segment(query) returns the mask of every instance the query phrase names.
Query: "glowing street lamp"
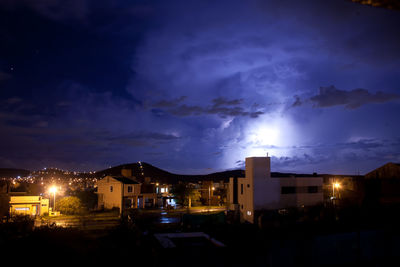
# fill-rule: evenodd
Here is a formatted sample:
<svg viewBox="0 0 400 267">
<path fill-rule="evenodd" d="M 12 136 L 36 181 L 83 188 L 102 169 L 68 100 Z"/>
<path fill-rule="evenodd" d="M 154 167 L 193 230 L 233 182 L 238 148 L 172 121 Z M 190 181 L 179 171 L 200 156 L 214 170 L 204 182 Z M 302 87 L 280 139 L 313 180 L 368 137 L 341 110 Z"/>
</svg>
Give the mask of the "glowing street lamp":
<svg viewBox="0 0 400 267">
<path fill-rule="evenodd" d="M 340 184 L 336 182 L 332 184 L 333 196 L 334 198 L 335 196 L 335 187 L 338 191 L 340 187 Z"/>
<path fill-rule="evenodd" d="M 215 189 L 215 187 L 211 187 L 211 184 L 209 187 L 209 208 L 210 206 L 211 194 L 211 190 L 214 191 Z"/>
<path fill-rule="evenodd" d="M 57 188 L 56 186 L 52 186 L 49 190 L 49 192 L 53 194 L 54 196 L 53 210 L 55 211 L 55 200 L 56 196 Z"/>
<path fill-rule="evenodd" d="M 333 203 L 336 198 L 335 195 L 335 189 L 338 191 L 339 190 L 341 185 L 339 185 L 341 184 L 337 182 L 333 182 L 332 185 L 332 196 L 331 198 Z"/>
</svg>

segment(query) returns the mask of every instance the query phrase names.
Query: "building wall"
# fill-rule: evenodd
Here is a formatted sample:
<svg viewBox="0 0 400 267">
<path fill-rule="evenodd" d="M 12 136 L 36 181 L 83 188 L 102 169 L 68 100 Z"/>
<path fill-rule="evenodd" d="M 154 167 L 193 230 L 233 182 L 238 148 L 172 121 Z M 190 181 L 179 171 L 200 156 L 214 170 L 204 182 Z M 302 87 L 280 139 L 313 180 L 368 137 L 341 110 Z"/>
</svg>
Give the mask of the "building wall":
<svg viewBox="0 0 400 267">
<path fill-rule="evenodd" d="M 400 164 L 390 163 L 388 163 L 366 174 L 365 177 L 367 179 L 378 179 L 387 178 L 400 178 Z"/>
<path fill-rule="evenodd" d="M 107 176 L 97 182 L 98 207 L 107 209 L 118 208 L 121 210 L 121 207 L 128 208 L 137 208 L 138 197 L 141 193 L 141 184 L 124 184 L 110 176 Z M 110 191 L 112 186 L 112 192 Z"/>
<path fill-rule="evenodd" d="M 280 185 L 281 189 L 280 200 L 280 207 L 294 207 L 311 206 L 323 202 L 323 192 L 322 188 L 323 184 L 323 178 L 317 177 L 304 177 L 296 178 L 280 178 Z M 295 193 L 289 194 L 282 194 L 282 188 L 287 188 L 290 187 L 295 187 Z M 316 188 L 316 192 L 314 191 Z"/>
<path fill-rule="evenodd" d="M 112 178 L 113 177 L 106 176 L 106 177 L 97 182 L 97 191 L 99 196 L 99 200 L 98 202 L 99 208 L 104 207 L 105 209 L 120 208 L 121 210 L 122 204 L 122 183 Z M 112 193 L 111 190 L 111 186 L 112 188 Z"/>
<path fill-rule="evenodd" d="M 253 223 L 255 218 L 254 213 L 259 210 L 273 210 L 294 207 L 310 206 L 315 205 L 323 201 L 323 193 L 322 189 L 323 179 L 320 177 L 304 177 L 298 178 L 294 177 L 276 178 L 271 178 L 270 167 L 270 157 L 252 157 L 246 159 L 246 178 L 238 178 L 238 201 L 241 220 Z"/>
<path fill-rule="evenodd" d="M 364 201 L 367 203 L 373 203 L 383 205 L 400 204 L 400 164 L 392 163 L 387 163 L 365 175 L 364 194 L 365 192 Z"/>
<path fill-rule="evenodd" d="M 13 215 L 31 215 L 29 216 L 43 215 L 49 212 L 49 199 L 44 199 L 40 196 L 12 196 L 9 203 L 10 205 L 10 214 Z"/>
</svg>

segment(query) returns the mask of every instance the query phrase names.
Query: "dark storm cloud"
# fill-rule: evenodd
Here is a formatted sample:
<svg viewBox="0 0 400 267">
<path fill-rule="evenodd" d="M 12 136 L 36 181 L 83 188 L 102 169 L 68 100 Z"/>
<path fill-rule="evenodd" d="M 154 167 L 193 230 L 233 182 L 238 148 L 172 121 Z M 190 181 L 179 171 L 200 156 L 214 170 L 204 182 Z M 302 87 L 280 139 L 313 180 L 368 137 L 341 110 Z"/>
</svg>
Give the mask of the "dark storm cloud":
<svg viewBox="0 0 400 267">
<path fill-rule="evenodd" d="M 173 108 L 177 106 L 183 102 L 187 97 L 188 96 L 182 96 L 176 99 L 170 100 L 164 100 L 157 102 L 159 103 L 154 104 L 154 107 L 161 108 Z"/>
<path fill-rule="evenodd" d="M 179 98 L 171 100 L 164 100 L 157 103 L 152 107 L 161 108 L 166 108 L 166 111 L 176 116 L 190 116 L 213 115 L 217 115 L 222 118 L 231 117 L 241 116 L 245 117 L 256 118 L 265 113 L 259 110 L 255 111 L 246 111 L 241 105 L 244 99 L 235 99 L 231 100 L 220 97 L 218 98 L 212 99 L 212 105 L 205 106 L 205 107 L 197 105 L 196 106 L 183 104 L 183 101 L 188 97 L 184 96 L 179 97 Z"/>
<path fill-rule="evenodd" d="M 370 104 L 376 104 L 388 102 L 398 100 L 400 99 L 400 95 L 392 93 L 387 93 L 380 91 L 372 93 L 365 89 L 360 88 L 347 91 L 338 89 L 332 85 L 333 86 L 320 87 L 319 94 L 302 100 L 298 95 L 294 95 L 295 101 L 291 105 L 291 107 L 299 107 L 309 102 L 313 103 L 313 106 L 319 108 L 324 108 L 336 106 L 343 106 L 347 109 L 356 109 L 362 106 Z"/>
<path fill-rule="evenodd" d="M 371 140 L 362 140 L 336 144 L 319 144 L 294 148 L 298 152 L 292 156 L 272 156 L 272 170 L 278 170 L 292 172 L 297 172 L 301 169 L 307 173 L 317 172 L 319 173 L 346 174 L 354 175 L 355 174 L 360 174 L 360 170 L 369 171 L 380 164 L 390 161 L 397 162 L 400 158 L 400 142 L 397 140 L 380 140 L 375 139 Z M 346 162 L 352 162 L 352 167 L 344 167 Z"/>
<path fill-rule="evenodd" d="M 310 98 L 310 100 L 314 103 L 316 107 L 330 107 L 334 106 L 341 105 L 345 106 L 345 108 L 352 109 L 358 108 L 364 105 L 372 103 L 382 103 L 394 100 L 400 99 L 400 95 L 396 94 L 385 93 L 380 91 L 374 94 L 369 92 L 365 89 L 356 89 L 349 91 L 340 90 L 332 86 L 327 87 L 320 87 L 319 94 Z"/>
<path fill-rule="evenodd" d="M 142 146 L 155 147 L 163 143 L 168 142 L 178 141 L 181 137 L 171 134 L 167 134 L 156 132 L 139 132 L 135 133 L 131 133 L 118 136 L 114 136 L 107 138 L 107 141 L 114 144 L 119 144 L 133 146 Z"/>
</svg>

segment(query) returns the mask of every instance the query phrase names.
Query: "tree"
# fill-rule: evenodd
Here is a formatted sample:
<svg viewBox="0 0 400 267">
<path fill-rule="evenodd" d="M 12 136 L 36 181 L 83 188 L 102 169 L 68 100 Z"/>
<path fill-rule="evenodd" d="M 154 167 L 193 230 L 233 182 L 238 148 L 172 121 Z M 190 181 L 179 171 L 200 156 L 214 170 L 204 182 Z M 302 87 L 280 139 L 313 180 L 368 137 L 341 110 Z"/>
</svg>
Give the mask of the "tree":
<svg viewBox="0 0 400 267">
<path fill-rule="evenodd" d="M 216 196 L 218 196 L 219 201 L 218 201 L 219 203 L 218 204 L 222 206 L 223 204 L 227 202 L 227 189 L 225 188 L 216 188 L 216 189 L 213 194 Z"/>
<path fill-rule="evenodd" d="M 190 184 L 181 182 L 179 184 L 173 185 L 170 191 L 171 194 L 173 194 L 177 201 L 177 203 L 183 206 L 190 206 L 191 202 L 194 202 L 199 200 L 200 196 L 199 192 Z"/>
<path fill-rule="evenodd" d="M 96 208 L 98 199 L 97 195 L 94 191 L 94 189 L 78 190 L 72 190 L 68 189 L 66 194 L 70 196 L 75 196 L 79 198 L 83 206 L 88 210 L 92 210 Z"/>
<path fill-rule="evenodd" d="M 70 215 L 83 213 L 84 211 L 85 210 L 83 205 L 79 198 L 74 196 L 68 196 L 70 197 L 65 197 L 57 201 L 56 208 L 57 210 L 61 212 L 61 214 L 65 214 Z"/>
</svg>

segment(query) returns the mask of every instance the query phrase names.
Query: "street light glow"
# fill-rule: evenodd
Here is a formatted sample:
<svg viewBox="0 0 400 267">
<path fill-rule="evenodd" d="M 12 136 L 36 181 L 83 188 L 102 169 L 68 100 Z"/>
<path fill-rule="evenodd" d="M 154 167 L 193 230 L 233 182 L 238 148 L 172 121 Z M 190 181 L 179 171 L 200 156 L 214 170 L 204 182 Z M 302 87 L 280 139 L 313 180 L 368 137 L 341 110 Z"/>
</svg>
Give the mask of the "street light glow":
<svg viewBox="0 0 400 267">
<path fill-rule="evenodd" d="M 49 192 L 55 194 L 57 191 L 57 187 L 56 186 L 52 186 L 49 190 Z"/>
</svg>

